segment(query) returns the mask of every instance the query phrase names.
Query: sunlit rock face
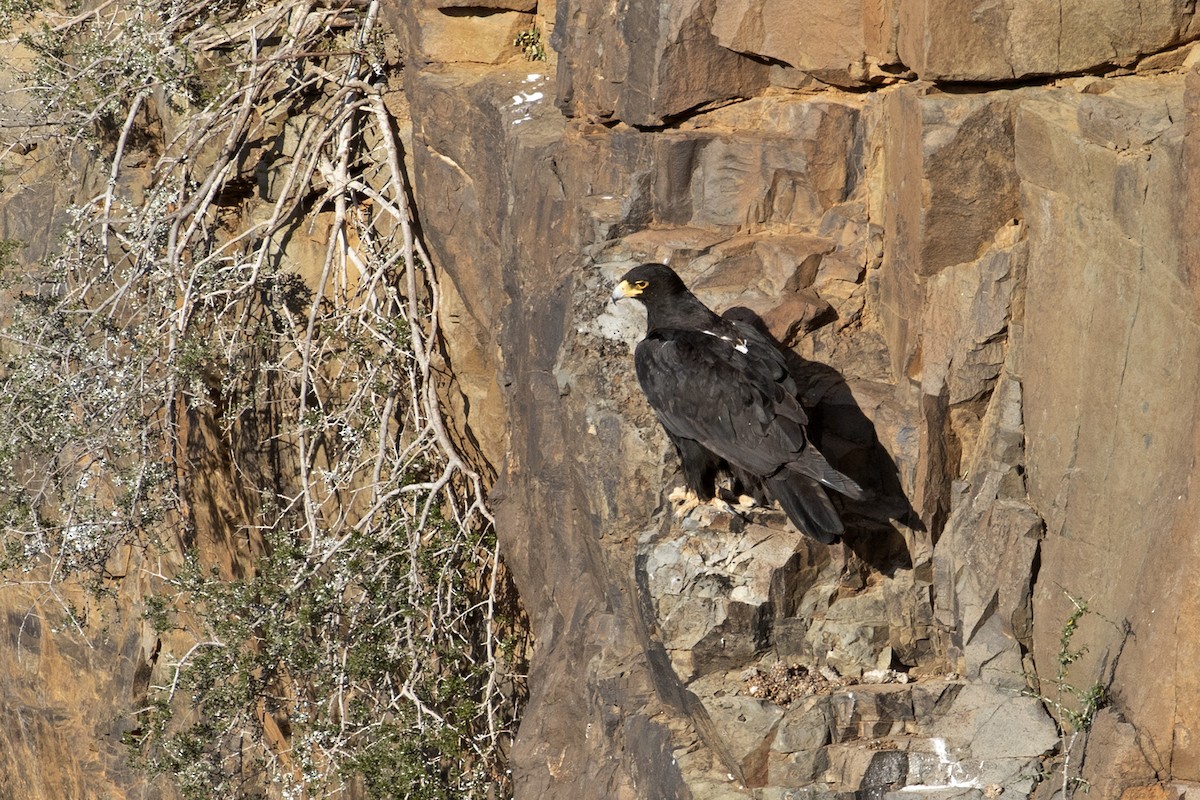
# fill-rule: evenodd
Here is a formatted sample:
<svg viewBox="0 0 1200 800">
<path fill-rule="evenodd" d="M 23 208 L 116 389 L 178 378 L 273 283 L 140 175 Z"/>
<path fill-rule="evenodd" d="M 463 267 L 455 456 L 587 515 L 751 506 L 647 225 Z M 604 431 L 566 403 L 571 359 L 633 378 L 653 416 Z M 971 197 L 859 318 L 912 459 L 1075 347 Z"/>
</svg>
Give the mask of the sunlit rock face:
<svg viewBox="0 0 1200 800">
<path fill-rule="evenodd" d="M 528 703 L 511 758 L 518 798 L 1036 797 L 1047 800 L 1080 777 L 1094 798 L 1178 797 L 1200 782 L 1200 611 L 1191 572 L 1200 555 L 1193 495 L 1200 368 L 1196 289 L 1200 90 L 1191 3 L 994 4 L 913 0 L 633 0 L 423 0 L 382 3 L 404 67 L 393 79 L 412 120 L 401 119 L 421 231 L 440 276 L 446 406 L 458 437 L 490 480 L 500 542 L 534 632 Z M 677 459 L 635 382 L 631 354 L 645 324 L 635 304 L 608 301 L 615 278 L 642 261 L 668 262 L 708 306 L 761 324 L 788 353 L 815 438 L 833 463 L 869 490 L 869 500 L 842 505 L 848 534 L 835 546 L 814 545 L 773 508 L 676 514 L 668 496 L 680 482 Z M 0 788 L 19 796 L 165 791 L 124 764 L 119 720 L 153 655 L 139 587 L 125 587 L 116 602 L 127 614 L 89 647 L 58 637 L 47 600 L 23 590 L 2 594 L 9 634 L 0 687 L 4 706 L 31 710 L 0 735 Z M 50 180 L 2 207 L 1 232 L 47 252 L 63 191 Z M 535 30 L 546 60 L 529 60 L 519 37 Z M 307 267 L 318 272 L 325 244 L 314 239 Z M 1098 685 L 1104 706 L 1087 710 L 1081 696 Z"/>
<path fill-rule="evenodd" d="M 858 791 L 898 797 L 1046 796 L 1062 784 L 1063 752 L 1076 770 L 1085 743 L 1069 739 L 1077 688 L 1108 685 L 1082 776 L 1105 798 L 1162 779 L 1193 780 L 1185 709 L 1174 702 L 1195 678 L 1173 668 L 1147 679 L 1153 652 L 1181 665 L 1195 646 L 1183 576 L 1193 550 L 1188 497 L 1195 412 L 1191 225 L 1194 94 L 1191 8 L 1103 8 L 1077 15 L 1043 4 L 986 14 L 919 3 L 843 3 L 833 12 L 804 2 L 672 3 L 637 10 L 592 0 L 565 0 L 535 11 L 554 48 L 549 60 L 485 69 L 442 63 L 406 76 L 417 122 L 413 147 L 426 229 L 461 314 L 462 334 L 448 343 L 474 434 L 499 476 L 494 493 L 503 543 L 536 631 L 529 706 L 513 758 L 521 796 L 819 797 Z M 714 310 L 749 315 L 786 347 L 824 453 L 872 491 L 870 502 L 845 505 L 845 543 L 815 547 L 768 507 L 733 516 L 711 508 L 676 517 L 666 495 L 680 482 L 675 456 L 636 387 L 630 358 L 643 326 L 638 307 L 607 302 L 613 279 L 641 261 L 668 262 Z M 1075 598 L 1089 603 L 1068 649 L 1087 653 L 1064 666 L 1060 644 Z M 1090 69 L 1102 77 L 1046 79 Z M 1157 756 L 1136 755 L 1148 736 Z"/>
</svg>

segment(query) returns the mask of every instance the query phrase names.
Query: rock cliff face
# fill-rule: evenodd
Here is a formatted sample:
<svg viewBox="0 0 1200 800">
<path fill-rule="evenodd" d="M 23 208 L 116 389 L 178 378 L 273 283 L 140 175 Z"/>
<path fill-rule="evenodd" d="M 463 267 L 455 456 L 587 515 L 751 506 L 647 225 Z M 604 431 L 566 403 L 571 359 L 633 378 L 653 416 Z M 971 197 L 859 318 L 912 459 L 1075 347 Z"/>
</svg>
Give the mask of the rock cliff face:
<svg viewBox="0 0 1200 800">
<path fill-rule="evenodd" d="M 401 45 L 415 193 L 423 234 L 441 278 L 449 414 L 491 486 L 500 542 L 534 632 L 528 704 L 511 758 L 518 798 L 1064 798 L 1085 790 L 1103 800 L 1200 798 L 1200 609 L 1192 567 L 1200 558 L 1200 500 L 1190 492 L 1200 445 L 1200 241 L 1194 219 L 1200 200 L 1200 24 L 1194 2 L 988 3 L 959 0 L 390 0 L 382 12 Z M 845 543 L 816 546 L 768 507 L 738 517 L 707 508 L 679 517 L 666 497 L 679 480 L 676 458 L 635 383 L 631 353 L 643 326 L 635 305 L 608 303 L 614 278 L 647 259 L 671 263 L 710 306 L 762 324 L 788 352 L 823 453 L 870 491 L 868 500 L 844 505 Z M 86 592 L 45 593 L 34 580 L 5 588 L 6 648 L 0 649 L 0 699 L 14 710 L 0 734 L 0 797 L 174 796 L 170 778 L 134 771 L 122 743 L 160 655 L 187 647 L 155 636 L 144 616 L 156 584 L 131 550 L 109 567 L 123 595 L 95 630 L 61 633 L 93 601 Z M 200 462 L 194 489 L 207 561 L 234 575 L 262 543 L 240 541 L 229 464 Z M 4 183 L 0 233 L 48 248 L 70 191 L 44 172 L 41 186 Z M 27 182 L 37 153 L 10 153 Z M 321 233 L 292 245 L 310 249 L 320 263 Z"/>
<path fill-rule="evenodd" d="M 449 357 L 463 395 L 461 421 L 498 477 L 493 493 L 501 542 L 535 631 L 529 703 L 512 760 L 519 798 L 938 796 L 1063 796 L 1089 783 L 1092 798 L 1184 797 L 1200 786 L 1197 598 L 1194 475 L 1200 348 L 1195 282 L 1200 58 L 1185 44 L 1200 34 L 1192 3 L 986 6 L 968 3 L 687 0 L 460 3 L 393 3 L 388 18 L 405 43 L 415 171 L 424 233 L 444 278 Z M 643 259 L 669 262 L 712 307 L 754 316 L 790 351 L 824 452 L 871 491 L 871 500 L 847 505 L 845 544 L 815 547 L 769 508 L 743 518 L 707 511 L 677 519 L 665 496 L 678 479 L 675 459 L 636 386 L 629 348 L 640 336 L 636 309 L 607 304 L 613 278 Z M 549 45 L 546 62 L 521 58 L 512 35 L 532 25 Z"/>
</svg>

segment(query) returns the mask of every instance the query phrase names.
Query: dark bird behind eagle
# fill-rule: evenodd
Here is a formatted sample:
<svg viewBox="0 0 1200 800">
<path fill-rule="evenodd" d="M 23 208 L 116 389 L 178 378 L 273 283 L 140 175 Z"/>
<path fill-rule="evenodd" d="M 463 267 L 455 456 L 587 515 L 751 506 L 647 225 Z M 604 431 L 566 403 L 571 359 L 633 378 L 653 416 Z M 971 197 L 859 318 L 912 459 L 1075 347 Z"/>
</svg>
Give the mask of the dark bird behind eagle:
<svg viewBox="0 0 1200 800">
<path fill-rule="evenodd" d="M 613 293 L 613 299 L 635 298 L 647 306 L 648 332 L 635 349 L 635 371 L 651 407 L 679 451 L 686 486 L 702 501 L 713 500 L 718 472 L 727 468 L 737 480 L 779 502 L 797 529 L 824 543 L 832 542 L 845 528 L 824 487 L 831 488 L 854 500 L 864 495 L 858 484 L 832 467 L 809 440 L 806 431 L 807 417 L 797 398 L 797 390 L 782 353 L 771 340 L 751 324 L 721 318 L 695 297 L 673 270 L 663 264 L 645 264 L 626 272 Z"/>
</svg>

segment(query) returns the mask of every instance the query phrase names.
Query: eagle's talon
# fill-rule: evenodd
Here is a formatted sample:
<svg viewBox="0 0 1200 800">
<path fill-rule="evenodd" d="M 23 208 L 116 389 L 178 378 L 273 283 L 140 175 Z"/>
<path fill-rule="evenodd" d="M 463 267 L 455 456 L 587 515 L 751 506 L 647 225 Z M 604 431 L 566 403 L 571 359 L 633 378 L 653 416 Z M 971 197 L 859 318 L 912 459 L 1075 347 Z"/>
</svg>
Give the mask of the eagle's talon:
<svg viewBox="0 0 1200 800">
<path fill-rule="evenodd" d="M 721 497 L 716 496 L 707 500 L 701 500 L 697 493 L 684 487 L 677 487 L 669 493 L 668 499 L 672 504 L 675 517 L 682 518 L 698 513 L 702 516 L 710 516 L 714 513 L 723 513 L 739 517 L 739 507 L 731 504 Z"/>
<path fill-rule="evenodd" d="M 763 507 L 763 503 L 751 495 L 722 487 L 718 489 L 718 497 L 730 506 L 733 512 L 744 514 Z"/>
<path fill-rule="evenodd" d="M 718 496 L 708 501 L 707 505 L 717 511 L 736 516 L 739 515 L 737 508 Z"/>
<path fill-rule="evenodd" d="M 738 496 L 735 506 L 738 510 L 744 512 L 754 510 L 760 506 L 759 502 L 753 496 L 742 494 Z"/>
<path fill-rule="evenodd" d="M 679 518 L 681 526 L 684 530 L 703 530 L 726 531 L 734 534 L 744 530 L 747 520 L 736 508 L 720 497 L 715 497 L 709 500 L 697 504 L 697 506 L 689 510 L 686 515 Z"/>
<path fill-rule="evenodd" d="M 696 493 L 683 487 L 677 487 L 668 495 L 668 499 L 672 504 L 675 515 L 680 518 L 687 516 L 694 510 L 703 504 Z"/>
</svg>

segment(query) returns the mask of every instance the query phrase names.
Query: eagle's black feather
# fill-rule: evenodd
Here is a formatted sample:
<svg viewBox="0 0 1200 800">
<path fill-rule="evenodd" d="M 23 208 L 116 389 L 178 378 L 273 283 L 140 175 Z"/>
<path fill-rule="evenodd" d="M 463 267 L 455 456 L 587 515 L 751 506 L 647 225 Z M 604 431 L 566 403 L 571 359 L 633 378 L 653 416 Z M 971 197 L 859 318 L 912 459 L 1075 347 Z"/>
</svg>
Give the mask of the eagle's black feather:
<svg viewBox="0 0 1200 800">
<path fill-rule="evenodd" d="M 778 502 L 798 529 L 823 542 L 830 542 L 845 529 L 822 484 L 856 500 L 864 495 L 858 484 L 832 467 L 809 440 L 806 431 L 807 417 L 797 398 L 797 388 L 779 348 L 752 325 L 719 317 L 696 298 L 670 268 L 660 264 L 645 264 L 626 273 L 613 295 L 639 298 L 648 308 L 648 333 L 635 350 L 636 374 L 652 408 L 679 451 L 687 486 L 705 501 L 714 497 L 716 473 L 727 467 L 749 492 L 760 488 Z"/>
</svg>

